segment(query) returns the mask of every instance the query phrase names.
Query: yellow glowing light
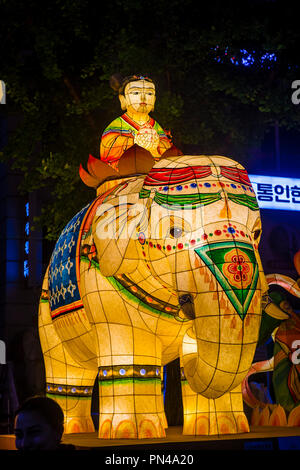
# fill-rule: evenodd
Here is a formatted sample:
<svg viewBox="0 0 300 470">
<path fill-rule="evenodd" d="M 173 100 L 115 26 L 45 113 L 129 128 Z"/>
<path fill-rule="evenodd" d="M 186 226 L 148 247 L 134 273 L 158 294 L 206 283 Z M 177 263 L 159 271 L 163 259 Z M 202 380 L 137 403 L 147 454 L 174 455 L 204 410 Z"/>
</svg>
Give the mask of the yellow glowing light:
<svg viewBox="0 0 300 470">
<path fill-rule="evenodd" d="M 120 117 L 104 132 L 101 142 L 101 162 L 90 157 L 87 172 L 82 170 L 81 175 L 86 184 L 96 188 L 107 180 L 109 185 L 97 191 L 97 198 L 75 216 L 62 233 L 57 243 L 44 281 L 39 313 L 39 329 L 46 370 L 47 393 L 59 402 L 65 414 L 66 432 L 88 432 L 93 430 L 90 409 L 93 385 L 97 377 L 99 385 L 99 437 L 103 439 L 159 438 L 165 436 L 166 420 L 162 397 L 163 366 L 180 356 L 184 415 L 184 434 L 226 434 L 250 431 L 243 409 L 241 384 L 251 366 L 259 331 L 261 314 L 261 297 L 267 285 L 261 265 L 253 232 L 259 221 L 259 208 L 245 168 L 227 157 L 180 155 L 170 149 L 170 142 L 155 122 L 145 128 L 155 101 L 155 85 L 143 76 L 128 82 L 120 96 L 121 105 L 126 112 L 126 130 L 138 123 L 140 130 L 127 137 Z M 134 151 L 122 153 L 131 145 Z"/>
<path fill-rule="evenodd" d="M 167 149 L 171 147 L 171 143 L 165 132 L 157 122 L 148 114 L 154 110 L 156 95 L 155 84 L 148 78 L 133 76 L 119 94 L 119 98 L 122 110 L 126 112 L 122 116 L 116 119 L 105 129 L 101 139 L 100 150 L 100 159 L 114 168 L 118 169 L 118 162 L 125 150 L 136 144 L 150 152 L 154 158 L 159 158 Z"/>
<path fill-rule="evenodd" d="M 259 331 L 261 312 L 261 296 L 266 284 L 253 234 L 259 218 L 259 209 L 245 170 L 238 164 L 224 156 L 164 156 L 155 164 L 149 174 L 127 177 L 126 184 L 118 185 L 96 198 L 91 205 L 76 216 L 63 232 L 57 244 L 44 282 L 40 308 L 40 336 L 46 366 L 47 392 L 61 404 L 65 414 L 67 432 L 87 432 L 93 430 L 90 409 L 92 389 L 97 375 L 99 384 L 99 437 L 104 439 L 164 437 L 167 425 L 162 398 L 162 366 L 180 356 L 182 369 L 182 387 L 184 411 L 184 434 L 214 434 L 246 432 L 250 429 L 243 411 L 241 384 L 251 366 Z M 70 274 L 65 285 L 61 272 Z M 106 238 L 105 226 L 112 228 Z M 167 183 L 160 181 L 167 174 Z"/>
</svg>

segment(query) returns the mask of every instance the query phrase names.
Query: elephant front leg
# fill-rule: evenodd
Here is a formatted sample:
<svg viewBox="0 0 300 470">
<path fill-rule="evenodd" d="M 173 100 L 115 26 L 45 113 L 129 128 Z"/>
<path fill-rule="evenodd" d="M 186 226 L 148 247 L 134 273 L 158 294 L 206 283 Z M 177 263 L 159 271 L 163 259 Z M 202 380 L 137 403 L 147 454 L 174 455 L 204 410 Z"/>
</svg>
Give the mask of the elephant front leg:
<svg viewBox="0 0 300 470">
<path fill-rule="evenodd" d="M 99 438 L 110 439 L 136 439 L 165 437 L 164 424 L 161 395 L 161 348 L 159 342 L 155 336 L 139 330 L 131 332 L 134 335 L 117 342 L 117 337 L 110 336 L 112 354 L 111 363 L 103 366 L 103 361 L 108 362 L 108 357 L 102 359 L 98 374 L 99 384 Z"/>
<path fill-rule="evenodd" d="M 241 386 L 231 391 L 216 399 L 209 399 L 194 392 L 186 381 L 182 367 L 181 372 L 181 384 L 183 401 L 184 417 L 183 435 L 213 435 L 243 433 L 249 432 L 249 426 L 248 421 L 244 413 Z"/>
<path fill-rule="evenodd" d="M 163 416 L 160 410 L 161 404 L 161 390 L 160 367 L 140 364 L 132 366 L 124 365 L 109 367 L 100 367 L 99 372 L 100 419 L 99 426 L 99 438 L 114 439 L 136 439 L 165 437 Z"/>
</svg>

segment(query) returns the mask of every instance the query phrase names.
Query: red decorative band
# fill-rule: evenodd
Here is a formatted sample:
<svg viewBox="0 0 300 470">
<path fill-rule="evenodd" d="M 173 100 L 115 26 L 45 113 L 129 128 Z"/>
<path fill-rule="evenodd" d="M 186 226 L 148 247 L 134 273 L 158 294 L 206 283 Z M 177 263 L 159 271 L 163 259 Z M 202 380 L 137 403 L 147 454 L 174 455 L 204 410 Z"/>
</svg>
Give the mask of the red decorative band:
<svg viewBox="0 0 300 470">
<path fill-rule="evenodd" d="M 144 185 L 149 186 L 155 186 L 161 184 L 177 184 L 192 180 L 203 178 L 211 175 L 212 171 L 210 166 L 188 166 L 181 168 L 166 168 L 152 169 L 148 175 L 145 179 Z"/>
<path fill-rule="evenodd" d="M 251 182 L 250 181 L 246 170 L 229 167 L 221 166 L 221 175 L 233 181 L 241 183 L 247 185 L 251 186 Z"/>
<path fill-rule="evenodd" d="M 72 312 L 80 310 L 82 307 L 83 309 L 83 304 L 81 300 L 75 302 L 59 308 L 50 313 L 53 320 L 66 314 L 68 314 Z"/>
</svg>

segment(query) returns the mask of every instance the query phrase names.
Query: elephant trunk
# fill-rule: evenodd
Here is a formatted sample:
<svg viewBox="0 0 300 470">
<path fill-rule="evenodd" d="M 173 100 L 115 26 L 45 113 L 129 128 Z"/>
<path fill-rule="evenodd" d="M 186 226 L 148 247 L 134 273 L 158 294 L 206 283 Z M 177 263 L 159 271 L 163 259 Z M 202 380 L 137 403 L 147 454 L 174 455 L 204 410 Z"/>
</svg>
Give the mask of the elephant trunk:
<svg viewBox="0 0 300 470">
<path fill-rule="evenodd" d="M 217 398 L 237 387 L 243 380 L 251 367 L 256 347 L 259 331 L 261 316 L 261 295 L 258 289 L 254 294 L 245 314 L 238 314 L 232 302 L 228 301 L 228 297 L 223 291 L 198 293 L 194 299 L 195 318 L 193 321 L 193 325 L 185 334 L 182 347 L 184 372 L 189 384 L 194 391 L 208 398 Z"/>
</svg>

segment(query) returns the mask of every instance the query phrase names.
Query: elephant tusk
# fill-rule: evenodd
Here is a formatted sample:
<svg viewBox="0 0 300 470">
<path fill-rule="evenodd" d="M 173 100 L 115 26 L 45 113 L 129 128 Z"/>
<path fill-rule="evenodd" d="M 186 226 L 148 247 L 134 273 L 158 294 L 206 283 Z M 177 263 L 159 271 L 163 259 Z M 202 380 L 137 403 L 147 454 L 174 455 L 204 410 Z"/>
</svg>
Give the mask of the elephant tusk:
<svg viewBox="0 0 300 470">
<path fill-rule="evenodd" d="M 300 288 L 297 282 L 293 279 L 287 276 L 280 274 L 269 274 L 265 276 L 268 283 L 268 285 L 278 285 L 282 287 L 286 290 L 291 294 L 299 298 L 300 298 Z"/>
</svg>

